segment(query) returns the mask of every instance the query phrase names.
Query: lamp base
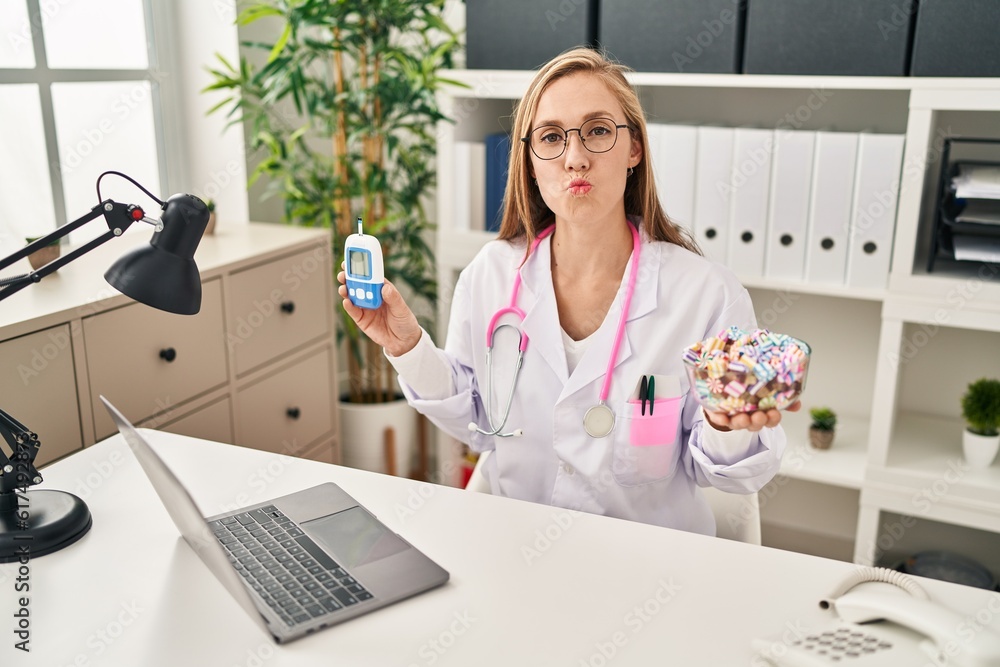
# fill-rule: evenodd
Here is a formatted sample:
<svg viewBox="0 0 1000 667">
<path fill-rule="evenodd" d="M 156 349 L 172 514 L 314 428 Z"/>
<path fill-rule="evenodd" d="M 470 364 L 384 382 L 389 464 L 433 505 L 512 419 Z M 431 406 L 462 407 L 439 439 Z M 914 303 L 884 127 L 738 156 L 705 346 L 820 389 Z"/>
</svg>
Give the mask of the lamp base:
<svg viewBox="0 0 1000 667">
<path fill-rule="evenodd" d="M 0 562 L 16 562 L 38 557 L 57 551 L 75 542 L 88 532 L 92 525 L 92 516 L 85 502 L 71 493 L 53 490 L 28 490 L 27 495 L 29 502 L 23 505 L 20 511 L 27 513 L 26 527 L 21 524 L 16 510 L 0 511 Z"/>
</svg>

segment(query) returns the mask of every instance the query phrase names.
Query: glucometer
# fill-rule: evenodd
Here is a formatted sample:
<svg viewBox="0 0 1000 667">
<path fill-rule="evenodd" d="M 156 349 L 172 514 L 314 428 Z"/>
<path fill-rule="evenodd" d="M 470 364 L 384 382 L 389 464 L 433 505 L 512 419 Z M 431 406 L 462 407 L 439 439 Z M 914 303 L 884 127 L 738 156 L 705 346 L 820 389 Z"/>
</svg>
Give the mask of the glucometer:
<svg viewBox="0 0 1000 667">
<path fill-rule="evenodd" d="M 378 309 L 382 304 L 381 292 L 384 281 L 384 268 L 382 252 L 378 240 L 373 236 L 364 234 L 362 228 L 362 217 L 357 217 L 358 232 L 349 236 L 345 243 L 345 261 L 346 283 L 350 300 L 357 307 L 368 309 Z"/>
</svg>

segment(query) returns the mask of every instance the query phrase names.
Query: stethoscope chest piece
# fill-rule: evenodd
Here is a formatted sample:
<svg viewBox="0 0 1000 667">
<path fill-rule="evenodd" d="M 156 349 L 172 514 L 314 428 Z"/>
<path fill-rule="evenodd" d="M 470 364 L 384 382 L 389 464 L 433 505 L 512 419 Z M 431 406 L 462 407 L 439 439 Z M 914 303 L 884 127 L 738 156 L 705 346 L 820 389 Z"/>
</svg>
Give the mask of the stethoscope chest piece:
<svg viewBox="0 0 1000 667">
<path fill-rule="evenodd" d="M 615 416 L 613 410 L 602 402 L 588 409 L 584 417 L 584 428 L 588 435 L 595 438 L 601 438 L 605 437 L 611 433 L 615 424 Z"/>
</svg>

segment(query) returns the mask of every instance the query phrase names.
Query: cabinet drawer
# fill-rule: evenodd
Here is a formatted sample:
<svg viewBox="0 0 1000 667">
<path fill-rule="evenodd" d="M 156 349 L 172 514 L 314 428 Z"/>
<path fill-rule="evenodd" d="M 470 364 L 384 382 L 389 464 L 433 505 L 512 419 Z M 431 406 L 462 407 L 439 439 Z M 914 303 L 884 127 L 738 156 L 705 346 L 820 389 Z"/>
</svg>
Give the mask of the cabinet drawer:
<svg viewBox="0 0 1000 667">
<path fill-rule="evenodd" d="M 140 425 L 143 427 L 217 442 L 228 443 L 233 443 L 233 434 L 231 416 L 231 402 L 229 398 L 225 398 L 172 421 L 165 422 L 163 415 L 152 419 Z"/>
<path fill-rule="evenodd" d="M 239 376 L 286 352 L 329 332 L 332 303 L 332 279 L 328 250 L 318 247 L 301 253 L 236 273 L 232 276 L 227 315 L 229 348 L 233 350 L 235 372 Z"/>
<path fill-rule="evenodd" d="M 333 429 L 333 402 L 331 356 L 329 349 L 324 349 L 259 382 L 238 391 L 236 401 L 236 415 L 240 436 L 237 444 L 263 450 L 292 455 L 302 455 L 310 444 Z"/>
<path fill-rule="evenodd" d="M 0 408 L 39 436 L 40 449 L 34 463 L 37 467 L 70 453 L 83 447 L 79 404 L 77 396 L 70 325 L 61 325 L 0 343 L 0 366 L 4 390 L 0 399 Z"/>
<path fill-rule="evenodd" d="M 196 316 L 184 316 L 160 311 L 138 303 L 86 318 L 83 325 L 96 436 L 99 440 L 113 433 L 116 429 L 98 397 L 103 394 L 130 420 L 137 422 L 170 409 L 188 399 L 225 383 L 227 379 L 226 352 L 223 324 L 221 288 L 218 279 L 204 283 L 201 310 Z"/>
</svg>

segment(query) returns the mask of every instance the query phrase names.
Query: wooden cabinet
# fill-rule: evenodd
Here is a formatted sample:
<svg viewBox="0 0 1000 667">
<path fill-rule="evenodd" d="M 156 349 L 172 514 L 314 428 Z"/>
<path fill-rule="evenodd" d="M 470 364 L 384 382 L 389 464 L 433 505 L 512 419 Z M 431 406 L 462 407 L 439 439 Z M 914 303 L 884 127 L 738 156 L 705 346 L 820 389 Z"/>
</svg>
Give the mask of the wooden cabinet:
<svg viewBox="0 0 1000 667">
<path fill-rule="evenodd" d="M 76 394 L 72 344 L 69 324 L 64 324 L 0 342 L 0 370 L 4 376 L 1 408 L 37 434 L 41 446 L 35 462 L 39 466 L 83 447 L 79 402 Z"/>
<path fill-rule="evenodd" d="M 303 358 L 254 383 L 241 388 L 236 395 L 236 422 L 238 426 L 240 444 L 258 449 L 296 455 L 308 449 L 325 435 L 330 433 L 333 427 L 330 406 L 335 403 L 330 371 L 332 360 L 329 349 L 322 349 Z"/>
<path fill-rule="evenodd" d="M 204 281 L 201 311 L 192 317 L 166 313 L 129 300 L 102 281 L 103 272 L 118 256 L 148 241 L 149 231 L 138 230 L 99 248 L 4 302 L 0 312 L 0 371 L 3 389 L 0 407 L 40 435 L 42 445 L 37 462 L 46 463 L 114 434 L 114 427 L 98 397 L 105 396 L 137 425 L 218 441 L 334 462 L 338 461 L 338 423 L 335 393 L 334 289 L 330 236 L 326 231 L 253 223 L 203 238 L 195 258 Z M 13 266 L 11 273 L 27 270 Z"/>
<path fill-rule="evenodd" d="M 201 311 L 194 316 L 179 316 L 135 303 L 83 319 L 84 342 L 96 439 L 101 440 L 117 431 L 100 399 L 101 394 L 132 420 L 139 421 L 168 410 L 212 389 L 223 386 L 228 380 L 220 278 L 204 282 Z"/>
</svg>

